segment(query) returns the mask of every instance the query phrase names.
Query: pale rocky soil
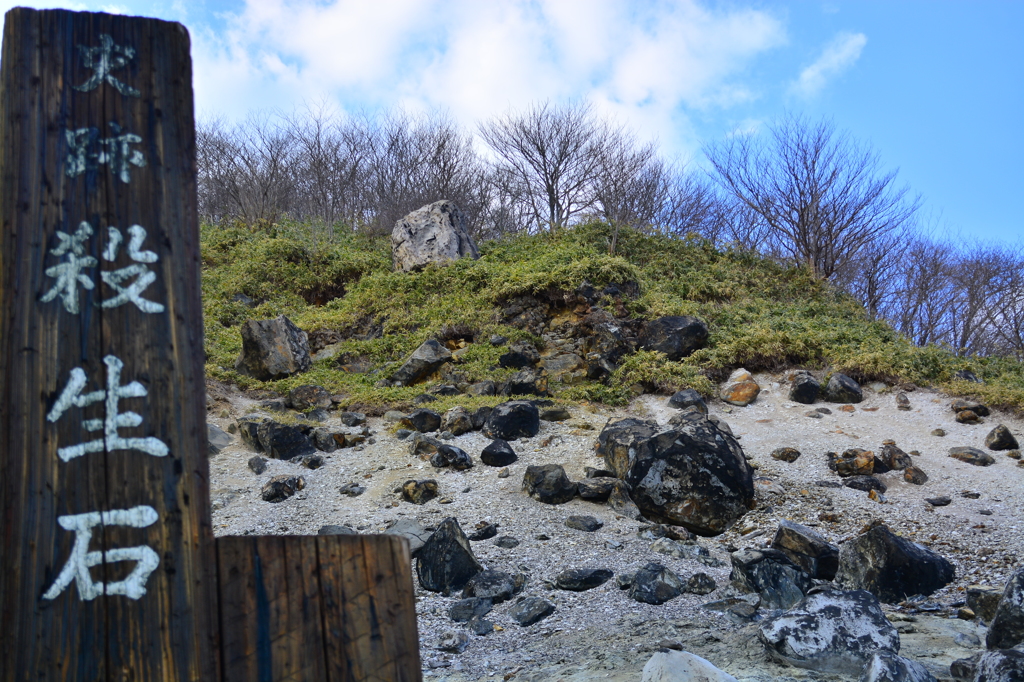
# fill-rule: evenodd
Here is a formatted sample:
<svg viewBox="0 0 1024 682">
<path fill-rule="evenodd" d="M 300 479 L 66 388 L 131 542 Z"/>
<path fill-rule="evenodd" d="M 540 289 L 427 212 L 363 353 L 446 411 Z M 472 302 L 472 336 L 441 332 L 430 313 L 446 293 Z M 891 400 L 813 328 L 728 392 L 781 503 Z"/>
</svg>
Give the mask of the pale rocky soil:
<svg viewBox="0 0 1024 682">
<path fill-rule="evenodd" d="M 997 411 L 974 427 L 955 423 L 948 396 L 925 389 L 909 393 L 913 411 L 897 411 L 892 392 L 865 388 L 865 400 L 849 414 L 828 403 L 832 413 L 819 420 L 804 416 L 812 407 L 789 402 L 782 376 L 757 375 L 762 392 L 753 405 L 732 408 L 715 400 L 709 409 L 729 424 L 760 475 L 776 480 L 775 492 L 761 490 L 757 507 L 725 535 L 698 541 L 723 563 L 717 568 L 656 553 L 635 534 L 640 523 L 617 515 L 603 505 L 577 499 L 560 506 L 541 505 L 520 491 L 524 470 L 530 464 L 561 463 L 574 481 L 584 476 L 584 467 L 604 465 L 593 453 L 597 435 L 607 421 L 633 415 L 665 422 L 675 411 L 662 396 L 643 396 L 627 408 L 571 407 L 571 421 L 541 424 L 539 436 L 511 443 L 519 456 L 508 478 L 498 478 L 499 470 L 479 463 L 479 452 L 490 440 L 475 431 L 451 441 L 472 455 L 477 466 L 466 472 L 439 470 L 408 454 L 408 444 L 395 438 L 383 419 L 370 419 L 375 444 L 328 454 L 326 467 L 311 471 L 285 461 L 270 460 L 268 470 L 258 477 L 245 466 L 252 454 L 238 439 L 210 462 L 215 534 L 314 534 L 324 524 L 346 524 L 365 533 L 381 532 L 397 519 L 410 517 L 430 527 L 454 515 L 468 535 L 481 520 L 500 524 L 499 533 L 522 541 L 515 549 L 501 549 L 488 540 L 472 543 L 477 557 L 487 567 L 529 575 L 525 596 L 545 596 L 558 606 L 553 616 L 524 629 L 507 615 L 512 603 L 499 604 L 487 617 L 502 629 L 484 637 L 473 637 L 463 654 L 446 653 L 435 649 L 440 634 L 457 626 L 446 614 L 456 599 L 417 589 L 417 611 L 425 678 L 458 680 L 638 680 L 645 661 L 669 639 L 743 680 L 838 680 L 843 678 L 768 663 L 756 635 L 756 624 L 738 624 L 700 605 L 719 598 L 729 581 L 729 549 L 768 544 L 781 518 L 812 526 L 836 544 L 846 541 L 871 519 L 881 519 L 898 532 L 939 552 L 956 565 L 956 581 L 927 599 L 925 609 L 886 607 L 902 632 L 902 654 L 926 665 L 938 679 L 949 679 L 949 663 L 981 649 L 962 634 L 984 638 L 984 626 L 954 617 L 965 588 L 973 583 L 1000 586 L 1024 558 L 1024 467 L 998 451 L 995 465 L 980 468 L 947 457 L 949 447 L 963 445 L 984 448 L 984 435 L 1001 422 L 1021 440 L 1024 420 Z M 603 567 L 618 573 L 635 570 L 651 561 L 663 563 L 685 579 L 699 570 L 712 576 L 720 588 L 708 596 L 685 594 L 659 607 L 631 601 L 612 580 L 592 591 L 577 593 L 554 590 L 548 582 L 567 567 Z M 885 439 L 895 440 L 931 478 L 923 487 L 903 482 L 901 472 L 885 474 L 887 504 L 878 504 L 858 490 L 814 486 L 816 480 L 840 480 L 827 469 L 824 453 L 858 447 L 877 451 Z M 260 499 L 260 487 L 271 475 L 303 474 L 307 487 L 289 500 L 272 505 Z M 402 501 L 393 489 L 410 478 L 435 478 L 441 487 L 440 497 L 420 507 Z M 210 421 L 226 429 L 234 418 L 253 411 L 255 403 L 236 393 L 210 403 Z M 605 523 L 597 533 L 584 533 L 562 525 L 570 514 L 590 514 Z M 793 464 L 773 460 L 768 453 L 781 446 L 796 447 L 803 455 Z M 357 499 L 338 495 L 338 488 L 351 481 L 368 487 Z M 954 498 L 949 506 L 931 509 L 923 499 L 943 495 Z M 837 513 L 839 522 L 818 521 L 821 512 Z M 961 496 L 964 490 L 981 493 L 977 500 Z M 936 428 L 946 429 L 946 437 L 929 435 Z"/>
</svg>

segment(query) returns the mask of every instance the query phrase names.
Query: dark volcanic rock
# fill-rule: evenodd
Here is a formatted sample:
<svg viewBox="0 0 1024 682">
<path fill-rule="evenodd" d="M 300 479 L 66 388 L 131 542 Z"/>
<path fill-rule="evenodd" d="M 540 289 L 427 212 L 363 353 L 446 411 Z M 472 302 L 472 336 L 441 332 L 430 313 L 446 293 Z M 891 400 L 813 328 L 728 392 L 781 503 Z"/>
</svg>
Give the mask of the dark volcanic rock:
<svg viewBox="0 0 1024 682">
<path fill-rule="evenodd" d="M 843 485 L 850 488 L 867 492 L 874 490 L 882 493 L 886 492 L 887 488 L 886 484 L 880 479 L 872 475 L 861 475 L 859 476 L 852 476 L 843 480 Z"/>
<path fill-rule="evenodd" d="M 268 460 L 259 456 L 253 456 L 248 460 L 247 465 L 254 473 L 261 474 L 266 472 Z"/>
<path fill-rule="evenodd" d="M 837 373 L 832 375 L 828 383 L 822 392 L 822 396 L 826 401 L 834 403 L 859 403 L 863 401 L 863 396 L 860 385 L 848 376 Z"/>
<path fill-rule="evenodd" d="M 995 427 L 986 437 L 985 441 L 986 447 L 992 450 L 1000 451 L 1005 450 L 1014 450 L 1019 448 L 1018 442 L 1006 426 L 1000 424 Z"/>
<path fill-rule="evenodd" d="M 700 595 L 707 595 L 717 589 L 717 585 L 712 577 L 699 571 L 688 579 L 683 589 L 688 593 Z"/>
<path fill-rule="evenodd" d="M 743 549 L 731 554 L 732 567 L 731 580 L 749 591 L 759 593 L 764 607 L 774 609 L 787 609 L 800 601 L 812 586 L 811 577 L 781 551 L 772 549 Z"/>
<path fill-rule="evenodd" d="M 473 597 L 490 599 L 495 605 L 508 600 L 522 589 L 525 584 L 525 577 L 521 574 L 514 576 L 506 572 L 494 570 L 485 570 L 477 574 L 466 583 L 462 593 L 464 598 Z"/>
<path fill-rule="evenodd" d="M 559 589 L 573 591 L 585 591 L 598 587 L 606 582 L 613 576 L 613 572 L 607 569 L 585 568 L 583 569 L 569 569 L 562 572 L 555 578 L 555 586 Z"/>
<path fill-rule="evenodd" d="M 456 622 L 468 622 L 475 617 L 481 617 L 491 612 L 493 608 L 493 603 L 491 599 L 476 597 L 470 597 L 458 601 L 449 608 L 449 617 Z"/>
<path fill-rule="evenodd" d="M 954 447 L 949 449 L 949 456 L 960 461 L 977 466 L 989 466 L 995 463 L 995 459 L 987 453 L 979 449 L 971 447 Z"/>
<path fill-rule="evenodd" d="M 759 627 L 759 636 L 770 657 L 780 662 L 807 669 L 851 675 L 858 675 L 876 652 L 899 653 L 900 639 L 897 630 L 886 618 L 876 597 L 867 591 L 859 590 L 847 592 L 828 590 L 809 595 L 787 612 L 765 619 Z"/>
<path fill-rule="evenodd" d="M 829 542 L 820 534 L 808 527 L 786 520 L 781 520 L 772 542 L 772 548 L 781 551 L 792 561 L 802 568 L 810 577 L 823 580 L 833 580 L 838 569 L 839 555 L 839 547 Z"/>
<path fill-rule="evenodd" d="M 988 407 L 975 401 L 960 399 L 956 399 L 951 404 L 951 409 L 955 412 L 971 411 L 978 417 L 985 417 L 990 415 L 990 411 Z"/>
<path fill-rule="evenodd" d="M 788 398 L 793 401 L 804 404 L 813 404 L 816 400 L 820 392 L 820 384 L 814 377 L 809 374 L 799 374 L 793 379 Z"/>
<path fill-rule="evenodd" d="M 937 496 L 939 497 L 925 498 L 925 501 L 934 506 L 939 507 L 950 505 L 952 501 L 951 497 L 945 496 Z"/>
<path fill-rule="evenodd" d="M 430 457 L 430 461 L 433 466 L 439 468 L 449 467 L 454 470 L 460 471 L 467 470 L 473 467 L 473 463 L 469 454 L 457 447 L 445 444 L 441 444 L 438 448 L 436 453 Z"/>
<path fill-rule="evenodd" d="M 548 394 L 547 387 L 547 378 L 539 374 L 534 369 L 523 369 L 514 374 L 502 384 L 501 394 L 505 396 L 530 395 L 544 396 Z"/>
<path fill-rule="evenodd" d="M 357 412 L 345 411 L 340 414 L 339 417 L 340 421 L 346 426 L 352 427 L 364 425 L 367 419 L 365 414 Z"/>
<path fill-rule="evenodd" d="M 242 340 L 242 350 L 235 364 L 236 371 L 253 377 L 262 381 L 277 380 L 308 370 L 312 363 L 310 355 L 307 334 L 294 325 L 286 316 L 282 315 L 272 320 L 247 320 L 240 329 Z"/>
<path fill-rule="evenodd" d="M 450 432 L 454 436 L 459 436 L 474 430 L 472 416 L 467 409 L 461 406 L 456 406 L 447 411 L 442 418 L 440 430 Z"/>
<path fill-rule="evenodd" d="M 987 647 L 991 649 L 1001 648 L 1008 649 L 1024 642 L 1024 568 L 1019 568 L 1009 579 L 997 607 L 994 618 L 990 624 L 986 640 Z"/>
<path fill-rule="evenodd" d="M 599 436 L 597 454 L 604 457 L 607 467 L 628 484 L 632 499 L 646 516 L 658 517 L 702 535 L 715 535 L 723 532 L 752 507 L 755 499 L 753 473 L 737 441 L 708 420 L 687 421 L 665 431 L 654 421 L 626 419 L 606 425 Z"/>
<path fill-rule="evenodd" d="M 666 316 L 646 323 L 638 339 L 639 347 L 645 350 L 652 350 L 664 352 L 669 360 L 676 361 L 691 354 L 706 345 L 708 337 L 708 330 L 704 322 L 690 316 Z"/>
<path fill-rule="evenodd" d="M 465 394 L 473 396 L 492 396 L 497 394 L 498 388 L 497 384 L 491 380 L 486 380 L 469 385 L 465 390 Z"/>
<path fill-rule="evenodd" d="M 498 405 L 492 410 L 483 427 L 483 434 L 491 438 L 508 441 L 536 436 L 539 431 L 540 425 L 538 408 L 529 401 L 510 401 Z"/>
<path fill-rule="evenodd" d="M 662 604 L 682 594 L 683 583 L 673 571 L 660 564 L 651 562 L 647 564 L 635 574 L 633 581 L 629 588 L 629 596 L 633 599 L 640 602 L 657 605 Z"/>
<path fill-rule="evenodd" d="M 801 453 L 794 448 L 788 447 L 781 447 L 783 448 L 778 448 L 770 453 L 770 456 L 774 459 L 791 463 L 796 461 L 800 457 Z"/>
<path fill-rule="evenodd" d="M 317 535 L 358 535 L 359 532 L 347 526 L 334 524 L 329 524 L 321 527 L 318 531 Z"/>
<path fill-rule="evenodd" d="M 892 652 L 875 652 L 864 668 L 860 678 L 860 682 L 936 682 L 934 677 L 921 663 L 899 656 Z"/>
<path fill-rule="evenodd" d="M 519 370 L 535 366 L 540 361 L 540 355 L 537 349 L 533 344 L 526 341 L 517 341 L 512 343 L 508 352 L 499 357 L 499 366 L 503 368 L 511 368 Z"/>
<path fill-rule="evenodd" d="M 538 597 L 531 597 L 522 600 L 513 607 L 509 613 L 514 620 L 522 626 L 526 627 L 534 624 L 554 613 L 555 609 L 555 605 L 551 602 L 545 599 Z"/>
<path fill-rule="evenodd" d="M 404 483 L 402 487 L 402 492 L 404 499 L 414 504 L 422 505 L 436 497 L 438 493 L 438 485 L 436 481 L 431 478 L 426 480 L 409 480 Z"/>
<path fill-rule="evenodd" d="M 569 528 L 586 532 L 594 532 L 602 528 L 604 524 L 592 516 L 586 515 L 571 515 L 565 519 L 565 525 Z"/>
<path fill-rule="evenodd" d="M 842 477 L 870 475 L 874 472 L 874 465 L 875 459 L 873 453 L 859 448 L 849 448 L 840 455 L 832 452 L 826 453 L 829 468 Z"/>
<path fill-rule="evenodd" d="M 558 422 L 567 420 L 571 418 L 571 413 L 564 407 L 558 406 L 547 409 L 540 413 L 540 418 L 542 421 L 553 422 Z"/>
<path fill-rule="evenodd" d="M 929 595 L 953 580 L 955 576 L 954 567 L 948 560 L 922 546 L 895 535 L 884 525 L 878 525 L 844 544 L 840 552 L 839 570 L 835 580 L 838 584 L 851 589 L 866 589 L 883 601 L 892 603 L 901 601 L 912 595 Z"/>
<path fill-rule="evenodd" d="M 418 348 L 388 380 L 406 386 L 414 384 L 428 377 L 435 372 L 446 362 L 451 360 L 451 353 L 438 340 L 428 339 Z"/>
<path fill-rule="evenodd" d="M 256 415 L 246 415 L 236 420 L 236 424 L 239 430 L 239 435 L 244 443 L 255 451 L 260 452 L 264 452 L 263 445 L 259 442 L 258 431 L 259 424 L 270 420 L 268 418 Z"/>
<path fill-rule="evenodd" d="M 901 471 L 913 465 L 912 457 L 893 444 L 889 443 L 883 445 L 877 458 L 890 470 L 896 470 Z"/>
<path fill-rule="evenodd" d="M 275 503 L 283 501 L 293 496 L 298 490 L 302 490 L 305 486 L 304 478 L 300 476 L 279 475 L 272 478 L 262 487 L 261 496 L 264 501 Z"/>
<path fill-rule="evenodd" d="M 419 551 L 416 561 L 417 576 L 421 587 L 429 591 L 440 592 L 447 596 L 456 591 L 460 590 L 475 576 L 483 570 L 473 553 L 469 542 L 455 518 L 450 517 L 444 520 Z"/>
<path fill-rule="evenodd" d="M 917 485 L 922 485 L 928 481 L 928 477 L 926 473 L 918 467 L 914 465 L 904 468 L 904 481 Z"/>
<path fill-rule="evenodd" d="M 517 461 L 518 457 L 509 444 L 506 441 L 499 439 L 494 440 L 482 450 L 480 457 L 481 461 L 488 466 L 501 467 L 507 466 Z"/>
<path fill-rule="evenodd" d="M 526 468 L 523 481 L 523 490 L 533 498 L 548 504 L 560 504 L 570 501 L 576 495 L 576 485 L 568 479 L 562 466 L 557 464 L 550 464 L 546 465 L 532 465 Z"/>
<path fill-rule="evenodd" d="M 431 409 L 421 408 L 415 410 L 399 420 L 398 424 L 405 428 L 422 433 L 434 432 L 440 428 L 442 419 L 441 415 Z"/>
<path fill-rule="evenodd" d="M 683 409 L 694 406 L 697 410 L 706 415 L 708 411 L 707 405 L 699 392 L 691 388 L 678 391 L 668 401 L 669 406 L 679 409 Z"/>
<path fill-rule="evenodd" d="M 611 477 L 597 477 L 595 478 L 587 478 L 577 482 L 577 493 L 583 499 L 603 501 L 608 499 L 616 484 L 621 483 L 618 479 Z"/>
<path fill-rule="evenodd" d="M 489 406 L 481 406 L 472 413 L 473 430 L 479 430 L 483 428 L 490 416 L 493 410 L 493 408 Z"/>
<path fill-rule="evenodd" d="M 616 482 L 613 484 L 607 502 L 610 509 L 623 516 L 636 520 L 644 520 L 639 508 L 632 499 L 629 493 L 628 484 L 615 478 Z"/>
<path fill-rule="evenodd" d="M 482 527 L 478 525 L 476 530 L 468 536 L 469 540 L 474 541 L 480 541 L 492 538 L 496 536 L 499 528 L 498 524 L 490 523 L 485 523 Z"/>
<path fill-rule="evenodd" d="M 310 441 L 302 427 L 286 425 L 272 420 L 267 420 L 257 426 L 257 435 L 263 451 L 271 457 L 279 459 L 291 459 L 298 456 L 313 454 L 317 451 Z"/>
<path fill-rule="evenodd" d="M 315 385 L 301 385 L 289 391 L 288 402 L 292 408 L 300 412 L 304 412 L 316 408 L 328 409 L 332 406 L 331 393 L 321 386 Z"/>
</svg>

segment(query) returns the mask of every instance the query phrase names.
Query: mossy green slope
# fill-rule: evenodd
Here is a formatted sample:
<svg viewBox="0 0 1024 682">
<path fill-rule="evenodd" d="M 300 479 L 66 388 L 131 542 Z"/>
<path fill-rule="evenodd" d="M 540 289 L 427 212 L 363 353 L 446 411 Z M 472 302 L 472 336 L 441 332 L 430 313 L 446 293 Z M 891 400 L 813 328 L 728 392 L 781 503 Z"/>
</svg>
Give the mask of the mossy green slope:
<svg viewBox="0 0 1024 682">
<path fill-rule="evenodd" d="M 611 227 L 596 222 L 549 234 L 527 235 L 480 245 L 482 257 L 409 274 L 391 272 L 390 241 L 348 234 L 328 240 L 308 225 L 286 223 L 267 230 L 238 225 L 202 227 L 203 286 L 208 375 L 246 387 L 284 391 L 302 383 L 317 383 L 346 396 L 351 404 L 402 404 L 421 392 L 423 387 L 375 388 L 374 384 L 389 373 L 424 340 L 457 328 L 474 330 L 477 340 L 462 356 L 458 369 L 476 380 L 504 378 L 511 371 L 494 369 L 503 350 L 484 342 L 492 334 L 540 341 L 521 330 L 500 324 L 502 303 L 515 296 L 555 289 L 574 290 L 587 280 L 598 289 L 612 283 L 637 282 L 642 294 L 627 305 L 630 315 L 646 318 L 686 314 L 702 318 L 711 329 L 708 347 L 676 363 L 655 352 L 639 352 L 627 358 L 608 384 L 591 383 L 555 389 L 558 398 L 623 403 L 637 384 L 668 392 L 687 385 L 709 394 L 715 382 L 738 365 L 753 371 L 798 366 L 848 373 L 859 379 L 939 385 L 953 393 L 975 395 L 994 405 L 1024 407 L 1024 367 L 1014 360 L 998 358 L 959 358 L 943 347 L 916 347 L 882 321 L 870 321 L 858 302 L 813 277 L 805 268 L 785 266 L 750 252 L 717 249 L 700 239 L 678 239 L 621 230 L 616 255 L 608 255 Z M 350 337 L 375 327 L 381 335 L 372 339 L 345 338 L 338 348 L 339 355 L 367 357 L 378 371 L 354 375 L 341 370 L 335 360 L 318 360 L 309 373 L 276 382 L 260 382 L 237 374 L 231 369 L 242 345 L 238 327 L 248 318 L 263 319 L 285 314 L 307 332 L 330 328 Z M 955 371 L 968 367 L 984 379 L 984 385 L 950 381 Z M 495 402 L 499 399 L 458 396 L 435 405 Z"/>
</svg>

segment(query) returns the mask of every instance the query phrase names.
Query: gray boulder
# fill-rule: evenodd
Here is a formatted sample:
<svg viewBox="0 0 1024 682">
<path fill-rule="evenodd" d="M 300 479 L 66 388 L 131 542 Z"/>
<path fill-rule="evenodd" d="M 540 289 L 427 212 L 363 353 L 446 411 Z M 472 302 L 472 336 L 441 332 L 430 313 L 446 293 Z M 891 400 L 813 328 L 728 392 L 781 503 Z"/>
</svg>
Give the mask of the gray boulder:
<svg viewBox="0 0 1024 682">
<path fill-rule="evenodd" d="M 659 563 L 647 563 L 641 570 L 637 571 L 629 588 L 629 596 L 634 600 L 648 604 L 659 605 L 677 597 L 683 592 L 684 585 L 676 573 Z"/>
<path fill-rule="evenodd" d="M 846 592 L 829 590 L 808 595 L 791 610 L 765 619 L 760 625 L 758 634 L 770 657 L 779 662 L 812 670 L 850 675 L 860 674 L 875 652 L 899 653 L 900 639 L 897 630 L 887 619 L 876 597 L 867 591 L 859 590 Z"/>
<path fill-rule="evenodd" d="M 820 384 L 810 373 L 800 373 L 795 376 L 791 384 L 789 395 L 789 399 L 795 402 L 806 404 L 813 404 L 816 400 L 820 391 Z"/>
<path fill-rule="evenodd" d="M 1024 642 L 1024 568 L 1019 568 L 1008 580 L 987 633 L 986 644 L 989 649 L 1009 649 Z"/>
<path fill-rule="evenodd" d="M 577 491 L 576 484 L 569 480 L 562 466 L 557 464 L 549 464 L 545 465 L 529 465 L 524 473 L 523 490 L 532 497 L 541 502 L 549 504 L 563 504 L 573 499 Z"/>
<path fill-rule="evenodd" d="M 655 653 L 644 666 L 642 674 L 641 682 L 737 682 L 736 678 L 716 667 L 708 661 L 691 653 L 683 651 L 668 650 Z"/>
<path fill-rule="evenodd" d="M 445 199 L 425 206 L 410 213 L 396 223 L 391 235 L 394 270 L 408 272 L 419 270 L 432 263 L 441 264 L 464 257 L 479 258 L 479 252 L 468 231 L 466 215 L 452 202 Z"/>
<path fill-rule="evenodd" d="M 416 560 L 416 568 L 420 586 L 425 590 L 442 593 L 447 596 L 461 589 L 483 569 L 473 553 L 468 539 L 463 532 L 457 520 L 453 516 L 444 520 L 419 551 Z"/>
<path fill-rule="evenodd" d="M 490 412 L 482 429 L 483 434 L 490 438 L 511 441 L 521 438 L 528 438 L 537 435 L 540 429 L 539 409 L 531 401 L 509 401 L 498 405 Z"/>
<path fill-rule="evenodd" d="M 429 339 L 418 347 L 396 372 L 388 380 L 403 385 L 411 385 L 423 380 L 432 374 L 446 362 L 452 359 L 451 353 L 439 342 L 433 339 Z"/>
<path fill-rule="evenodd" d="M 822 391 L 822 396 L 826 401 L 834 403 L 859 403 L 863 401 L 863 396 L 861 388 L 859 384 L 848 376 L 837 373 L 832 375 L 829 381 Z"/>
<path fill-rule="evenodd" d="M 526 598 L 519 602 L 511 609 L 510 614 L 513 619 L 522 626 L 526 627 L 534 624 L 554 613 L 556 609 L 555 605 L 551 602 L 541 597 Z"/>
<path fill-rule="evenodd" d="M 280 379 L 309 370 L 313 362 L 310 356 L 307 333 L 295 326 L 286 316 L 282 315 L 272 320 L 247 320 L 240 329 L 242 340 L 242 350 L 235 364 L 235 371 L 265 381 Z"/>
<path fill-rule="evenodd" d="M 233 442 L 234 438 L 232 436 L 216 425 L 207 423 L 208 447 L 208 454 L 212 456 L 217 454 Z"/>
<path fill-rule="evenodd" d="M 929 595 L 952 581 L 955 576 L 954 566 L 947 560 L 933 551 L 894 534 L 885 525 L 879 525 L 845 543 L 840 551 L 839 566 L 835 581 L 846 588 L 868 590 L 883 601 L 890 603 L 898 602 L 914 595 Z"/>
<path fill-rule="evenodd" d="M 986 651 L 978 661 L 975 671 L 975 682 L 1021 682 L 1024 678 L 1024 652 L 1016 649 Z"/>
<path fill-rule="evenodd" d="M 860 682 L 936 682 L 934 676 L 920 663 L 897 655 L 891 652 L 875 652 L 861 673 Z"/>
<path fill-rule="evenodd" d="M 627 419 L 608 424 L 599 435 L 597 454 L 604 457 L 608 469 L 627 484 L 633 501 L 648 518 L 683 526 L 700 535 L 716 535 L 725 531 L 753 506 L 755 499 L 753 473 L 737 441 L 705 418 L 678 422 L 673 428 L 665 429 L 653 421 Z"/>
</svg>

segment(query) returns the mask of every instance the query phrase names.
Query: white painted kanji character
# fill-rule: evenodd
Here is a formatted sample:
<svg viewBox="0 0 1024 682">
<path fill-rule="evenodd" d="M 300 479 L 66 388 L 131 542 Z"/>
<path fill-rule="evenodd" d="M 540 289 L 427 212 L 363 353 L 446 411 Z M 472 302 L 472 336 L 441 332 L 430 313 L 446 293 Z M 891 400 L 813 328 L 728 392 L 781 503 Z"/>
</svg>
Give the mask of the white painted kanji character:
<svg viewBox="0 0 1024 682">
<path fill-rule="evenodd" d="M 54 600 L 75 580 L 79 597 L 87 602 L 101 595 L 123 595 L 136 600 L 146 593 L 145 585 L 149 576 L 159 566 L 159 555 L 151 548 L 145 545 L 101 551 L 89 551 L 93 528 L 100 525 L 145 528 L 155 523 L 159 517 L 155 509 L 145 504 L 128 509 L 84 513 L 58 517 L 58 524 L 65 529 L 76 533 L 71 555 L 54 582 L 43 595 L 43 599 Z M 113 563 L 136 560 L 136 566 L 124 579 L 107 583 L 93 581 L 89 569 L 102 563 Z"/>
<path fill-rule="evenodd" d="M 141 250 L 142 244 L 146 237 L 146 230 L 138 225 L 133 225 L 128 228 L 130 238 L 127 249 L 128 254 L 135 264 L 107 272 L 101 272 L 102 281 L 117 291 L 117 295 L 102 302 L 100 307 L 111 308 L 130 302 L 135 304 L 143 313 L 159 313 L 165 310 L 165 305 L 141 298 L 142 291 L 156 280 L 156 275 L 144 264 L 158 261 L 158 256 L 155 252 Z M 116 259 L 120 245 L 123 241 L 123 234 L 115 227 L 108 227 L 108 243 L 102 255 L 104 260 L 111 261 Z M 126 286 L 122 286 L 123 282 L 133 277 L 137 278 Z"/>
<path fill-rule="evenodd" d="M 128 46 L 120 46 L 115 44 L 112 37 L 107 34 L 100 34 L 100 47 L 88 47 L 81 45 L 77 46 L 86 68 L 93 69 L 93 74 L 84 84 L 72 87 L 81 92 L 93 91 L 104 81 L 116 88 L 123 95 L 139 97 L 140 92 L 117 79 L 110 72 L 115 69 L 123 68 L 135 55 L 135 48 Z"/>
<path fill-rule="evenodd" d="M 134 381 L 124 386 L 120 385 L 123 362 L 113 355 L 103 357 L 107 368 L 106 389 L 82 394 L 87 382 L 86 373 L 80 368 L 73 368 L 70 373 L 69 381 L 46 417 L 53 424 L 73 405 L 82 408 L 100 401 L 105 401 L 105 419 L 85 419 L 82 423 L 87 431 L 104 431 L 104 438 L 59 448 L 58 455 L 65 462 L 89 453 L 119 450 L 135 450 L 154 456 L 161 457 L 169 454 L 168 446 L 156 437 L 126 438 L 118 435 L 118 429 L 139 426 L 143 420 L 139 414 L 129 411 L 119 414 L 119 400 L 125 398 L 145 397 L 148 392 L 141 383 Z"/>
<path fill-rule="evenodd" d="M 59 230 L 55 233 L 61 244 L 49 251 L 51 255 L 61 257 L 63 261 L 45 270 L 46 275 L 57 280 L 51 289 L 42 295 L 39 300 L 44 303 L 52 301 L 59 295 L 66 310 L 74 314 L 79 313 L 79 286 L 87 290 L 94 289 L 94 280 L 82 271 L 86 268 L 95 266 L 98 262 L 94 257 L 85 255 L 85 244 L 93 234 L 93 230 L 89 223 L 83 221 L 72 236 Z"/>
<path fill-rule="evenodd" d="M 139 135 L 131 133 L 122 133 L 121 126 L 111 121 L 110 126 L 115 136 L 100 139 L 98 129 L 91 127 L 65 131 L 65 139 L 69 149 L 66 159 L 66 173 L 68 177 L 75 177 L 97 166 L 106 164 L 123 183 L 130 183 L 131 165 L 140 168 L 147 166 L 145 157 L 141 151 L 130 149 L 131 145 L 141 143 L 142 139 Z"/>
</svg>

